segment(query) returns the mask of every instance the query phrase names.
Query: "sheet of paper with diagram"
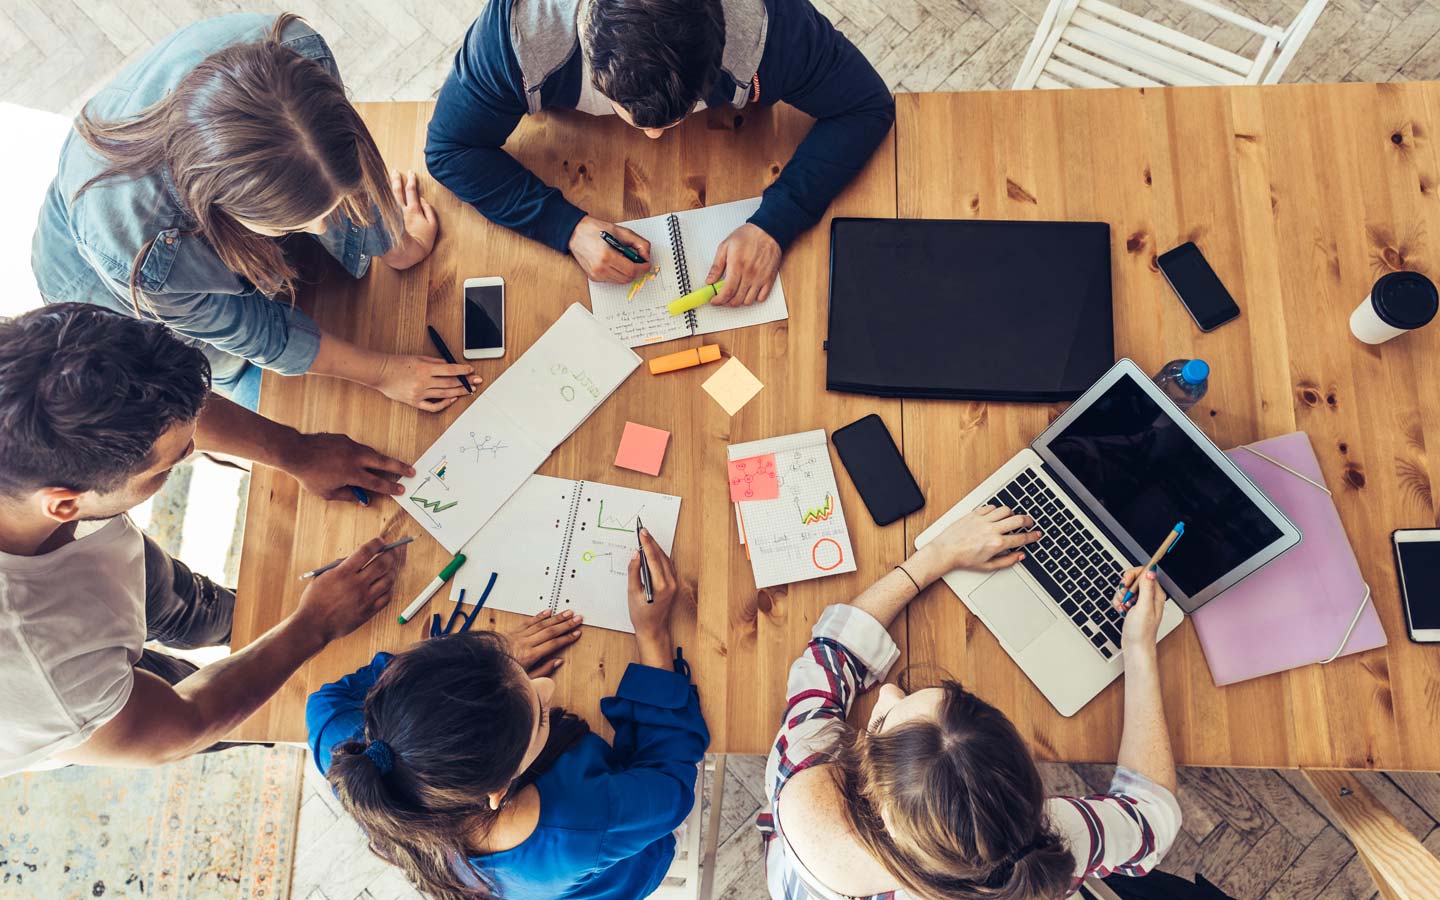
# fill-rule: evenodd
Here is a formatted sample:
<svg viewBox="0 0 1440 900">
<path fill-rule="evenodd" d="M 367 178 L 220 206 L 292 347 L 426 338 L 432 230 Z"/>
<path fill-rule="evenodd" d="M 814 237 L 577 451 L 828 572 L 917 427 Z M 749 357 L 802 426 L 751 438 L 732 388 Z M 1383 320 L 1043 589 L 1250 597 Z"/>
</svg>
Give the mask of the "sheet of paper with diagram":
<svg viewBox="0 0 1440 900">
<path fill-rule="evenodd" d="M 668 555 L 672 551 L 681 497 L 597 483 L 532 475 L 462 549 L 468 562 L 456 575 L 451 591 L 452 602 L 464 588 L 468 602 L 474 602 L 483 592 L 492 571 L 499 575 L 486 607 L 529 615 L 548 609 L 554 613 L 569 610 L 584 617 L 584 624 L 633 633 L 627 602 L 629 560 L 638 547 L 635 528 L 637 517 Z"/>
<path fill-rule="evenodd" d="M 788 313 L 781 281 L 777 277 L 767 301 L 746 307 L 726 307 L 707 305 L 683 315 L 670 316 L 667 303 L 703 286 L 720 244 L 759 208 L 759 197 L 620 223 L 650 241 L 652 274 L 633 285 L 590 282 L 591 310 L 622 343 L 634 347 L 787 319 Z"/>
<path fill-rule="evenodd" d="M 416 476 L 400 480 L 407 492 L 395 500 L 448 551 L 454 553 L 482 527 L 553 451 L 638 367 L 641 358 L 613 338 L 582 305 L 573 303 L 563 315 L 468 407 L 415 463 Z"/>
<path fill-rule="evenodd" d="M 728 446 L 727 451 L 727 475 L 742 543 L 746 545 L 758 589 L 855 571 L 854 556 L 828 449 L 826 433 L 823 429 Z"/>
</svg>

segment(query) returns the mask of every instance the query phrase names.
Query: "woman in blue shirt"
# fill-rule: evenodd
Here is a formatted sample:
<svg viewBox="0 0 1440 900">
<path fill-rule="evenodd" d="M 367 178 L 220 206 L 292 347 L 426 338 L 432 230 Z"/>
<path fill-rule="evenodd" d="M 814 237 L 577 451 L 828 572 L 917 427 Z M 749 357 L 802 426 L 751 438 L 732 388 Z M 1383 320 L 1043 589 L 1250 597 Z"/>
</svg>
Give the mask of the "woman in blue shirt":
<svg viewBox="0 0 1440 900">
<path fill-rule="evenodd" d="M 356 381 L 422 409 L 439 411 L 466 392 L 454 379 L 471 368 L 428 357 L 381 353 L 359 347 L 325 331 L 290 302 L 298 276 L 284 237 L 309 233 L 356 279 L 366 274 L 373 256 L 396 270 L 415 265 L 431 251 L 437 228 L 434 210 L 420 197 L 415 177 L 388 172 L 372 137 L 346 96 L 331 51 L 322 38 L 295 16 L 228 15 L 192 24 L 160 42 L 87 102 L 61 152 L 57 174 L 47 193 L 32 244 L 32 268 L 46 302 L 90 302 L 130 315 L 158 319 L 208 355 L 216 389 L 255 409 L 261 366 L 289 376 L 310 372 Z"/>
<path fill-rule="evenodd" d="M 710 739 L 685 662 L 673 649 L 668 622 L 678 583 L 672 563 L 646 531 L 641 534 L 652 575 L 654 603 L 647 603 L 640 581 L 638 555 L 630 563 L 629 612 L 635 628 L 636 658 L 601 709 L 615 732 L 610 746 L 576 716 L 548 707 L 554 681 L 530 676 L 502 637 L 488 632 L 458 634 L 427 641 L 399 655 L 379 654 L 367 667 L 314 693 L 307 703 L 307 726 L 312 753 L 346 809 L 358 820 L 377 854 L 402 868 L 421 892 L 445 900 L 499 897 L 505 900 L 636 900 L 651 893 L 664 877 L 674 853 L 673 833 L 693 808 L 696 768 Z"/>
</svg>

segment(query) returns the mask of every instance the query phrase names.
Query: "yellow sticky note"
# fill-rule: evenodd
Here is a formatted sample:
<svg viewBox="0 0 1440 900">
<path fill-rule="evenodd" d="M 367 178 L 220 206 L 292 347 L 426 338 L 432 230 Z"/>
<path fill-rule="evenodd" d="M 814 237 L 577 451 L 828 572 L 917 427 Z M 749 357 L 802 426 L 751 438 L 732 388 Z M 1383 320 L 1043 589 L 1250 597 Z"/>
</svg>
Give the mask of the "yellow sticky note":
<svg viewBox="0 0 1440 900">
<path fill-rule="evenodd" d="M 735 357 L 731 357 L 709 378 L 701 386 L 731 417 L 740 410 L 763 388 L 763 384 Z"/>
</svg>

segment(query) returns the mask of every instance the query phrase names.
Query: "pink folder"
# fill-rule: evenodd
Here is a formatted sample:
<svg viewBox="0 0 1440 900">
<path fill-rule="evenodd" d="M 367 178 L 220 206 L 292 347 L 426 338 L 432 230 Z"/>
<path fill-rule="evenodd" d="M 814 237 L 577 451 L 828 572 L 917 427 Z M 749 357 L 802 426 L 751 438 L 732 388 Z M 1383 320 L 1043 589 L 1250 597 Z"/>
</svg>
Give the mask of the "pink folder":
<svg viewBox="0 0 1440 900">
<path fill-rule="evenodd" d="M 1289 471 L 1241 447 L 1226 453 L 1286 514 L 1302 531 L 1302 543 L 1190 615 L 1216 684 L 1222 686 L 1318 662 L 1334 655 L 1366 594 L 1365 582 L 1330 495 Z M 1249 445 L 1257 451 L 1323 484 L 1323 475 L 1307 434 L 1296 432 Z M 1367 604 L 1343 649 L 1342 656 L 1386 645 L 1386 637 L 1372 602 Z"/>
</svg>

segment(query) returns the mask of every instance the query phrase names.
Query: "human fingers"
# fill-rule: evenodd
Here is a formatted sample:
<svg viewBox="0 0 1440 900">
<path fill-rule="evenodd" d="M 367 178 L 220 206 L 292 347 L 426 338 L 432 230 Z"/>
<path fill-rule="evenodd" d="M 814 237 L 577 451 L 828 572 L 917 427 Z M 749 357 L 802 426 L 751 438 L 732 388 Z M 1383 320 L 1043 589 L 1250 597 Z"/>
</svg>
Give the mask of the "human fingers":
<svg viewBox="0 0 1440 900">
<path fill-rule="evenodd" d="M 373 470 L 377 472 L 389 473 L 399 477 L 407 477 L 412 476 L 416 473 L 413 467 L 399 460 L 368 447 L 365 447 L 360 460 L 360 465 L 367 469 Z"/>
<path fill-rule="evenodd" d="M 410 405 L 412 405 L 421 410 L 434 413 L 442 411 L 457 402 L 458 398 L 452 398 L 437 400 L 420 400 Z"/>
<path fill-rule="evenodd" d="M 977 568 L 983 571 L 993 571 L 1010 567 L 1018 563 L 1024 558 L 1025 554 L 1019 551 L 1015 551 L 1002 556 L 998 556 L 979 564 Z"/>
<path fill-rule="evenodd" d="M 334 571 L 343 575 L 348 575 L 357 572 L 378 553 L 384 545 L 383 539 L 377 536 L 363 544 L 344 560 Z"/>
<path fill-rule="evenodd" d="M 1022 529 L 1030 529 L 1034 527 L 1035 521 L 1031 516 L 1021 513 L 1016 513 L 998 522 L 997 527 L 1003 532 L 1010 532 Z"/>
</svg>

